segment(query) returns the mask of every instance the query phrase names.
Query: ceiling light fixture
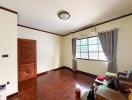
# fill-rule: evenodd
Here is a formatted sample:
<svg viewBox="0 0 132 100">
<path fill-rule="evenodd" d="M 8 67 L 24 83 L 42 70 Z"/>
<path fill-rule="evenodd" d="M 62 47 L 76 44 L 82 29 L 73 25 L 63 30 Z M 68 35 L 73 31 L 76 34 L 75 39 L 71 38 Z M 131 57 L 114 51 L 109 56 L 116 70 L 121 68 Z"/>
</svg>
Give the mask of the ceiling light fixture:
<svg viewBox="0 0 132 100">
<path fill-rule="evenodd" d="M 65 20 L 70 18 L 70 14 L 66 11 L 64 10 L 62 10 L 58 12 L 58 17 L 61 19 Z"/>
</svg>

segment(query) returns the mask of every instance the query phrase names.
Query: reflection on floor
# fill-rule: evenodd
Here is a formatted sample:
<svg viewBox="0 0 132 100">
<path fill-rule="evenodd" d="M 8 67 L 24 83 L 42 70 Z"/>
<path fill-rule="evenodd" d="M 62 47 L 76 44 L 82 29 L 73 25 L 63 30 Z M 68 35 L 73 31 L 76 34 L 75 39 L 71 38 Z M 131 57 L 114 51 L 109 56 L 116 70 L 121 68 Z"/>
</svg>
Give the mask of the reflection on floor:
<svg viewBox="0 0 132 100">
<path fill-rule="evenodd" d="M 16 96 L 10 98 L 7 100 L 76 100 L 75 97 L 75 88 L 78 87 L 81 89 L 81 93 L 82 97 L 86 94 L 89 88 L 90 88 L 94 81 L 94 78 L 93 78 L 89 76 L 84 75 L 80 73 L 76 73 L 71 71 L 72 70 L 66 69 L 58 69 L 60 70 L 52 71 L 51 71 L 46 74 L 42 76 L 19 83 L 19 94 Z"/>
</svg>

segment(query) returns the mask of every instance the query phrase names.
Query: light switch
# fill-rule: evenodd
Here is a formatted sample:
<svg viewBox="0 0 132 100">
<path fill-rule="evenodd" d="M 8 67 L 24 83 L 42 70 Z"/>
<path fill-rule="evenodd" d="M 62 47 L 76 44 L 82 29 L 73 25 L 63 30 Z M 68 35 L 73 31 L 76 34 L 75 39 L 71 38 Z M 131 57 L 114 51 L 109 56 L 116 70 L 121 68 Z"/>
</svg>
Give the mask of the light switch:
<svg viewBox="0 0 132 100">
<path fill-rule="evenodd" d="M 9 55 L 7 54 L 3 54 L 2 57 L 5 58 L 9 57 Z"/>
</svg>

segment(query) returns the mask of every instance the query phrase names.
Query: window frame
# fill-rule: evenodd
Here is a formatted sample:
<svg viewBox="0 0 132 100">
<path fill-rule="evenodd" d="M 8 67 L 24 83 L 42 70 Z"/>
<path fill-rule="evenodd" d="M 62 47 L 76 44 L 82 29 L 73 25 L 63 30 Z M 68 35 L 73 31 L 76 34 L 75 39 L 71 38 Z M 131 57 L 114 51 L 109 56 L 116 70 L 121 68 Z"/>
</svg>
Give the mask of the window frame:
<svg viewBox="0 0 132 100">
<path fill-rule="evenodd" d="M 81 58 L 81 53 L 85 53 L 84 52 L 81 52 L 81 40 L 83 39 L 87 39 L 87 44 L 89 39 L 90 38 L 97 37 L 98 39 L 98 35 L 94 35 L 96 36 L 92 36 L 84 38 L 79 38 L 76 40 L 80 40 L 80 52 L 75 52 L 77 53 L 75 54 L 80 53 L 80 58 L 77 58 L 75 59 L 84 60 L 96 61 L 107 62 L 109 61 L 107 60 L 99 60 L 99 51 L 100 53 L 99 48 L 99 44 L 98 47 L 98 52 L 97 50 L 98 55 L 98 59 L 89 59 L 89 43 L 87 46 L 88 46 L 88 52 L 85 52 L 88 53 L 88 59 L 84 58 Z M 90 44 L 91 45 L 98 45 L 96 44 Z M 77 45 L 76 43 L 76 47 L 77 49 Z"/>
</svg>

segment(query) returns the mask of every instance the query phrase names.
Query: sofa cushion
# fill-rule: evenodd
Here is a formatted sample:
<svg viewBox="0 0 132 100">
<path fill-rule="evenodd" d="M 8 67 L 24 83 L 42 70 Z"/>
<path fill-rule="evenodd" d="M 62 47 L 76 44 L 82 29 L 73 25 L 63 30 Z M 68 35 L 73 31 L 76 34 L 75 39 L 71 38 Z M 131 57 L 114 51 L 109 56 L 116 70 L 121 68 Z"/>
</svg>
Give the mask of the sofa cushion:
<svg viewBox="0 0 132 100">
<path fill-rule="evenodd" d="M 128 78 L 132 79 L 132 69 L 131 69 L 127 71 L 127 74 Z"/>
</svg>

